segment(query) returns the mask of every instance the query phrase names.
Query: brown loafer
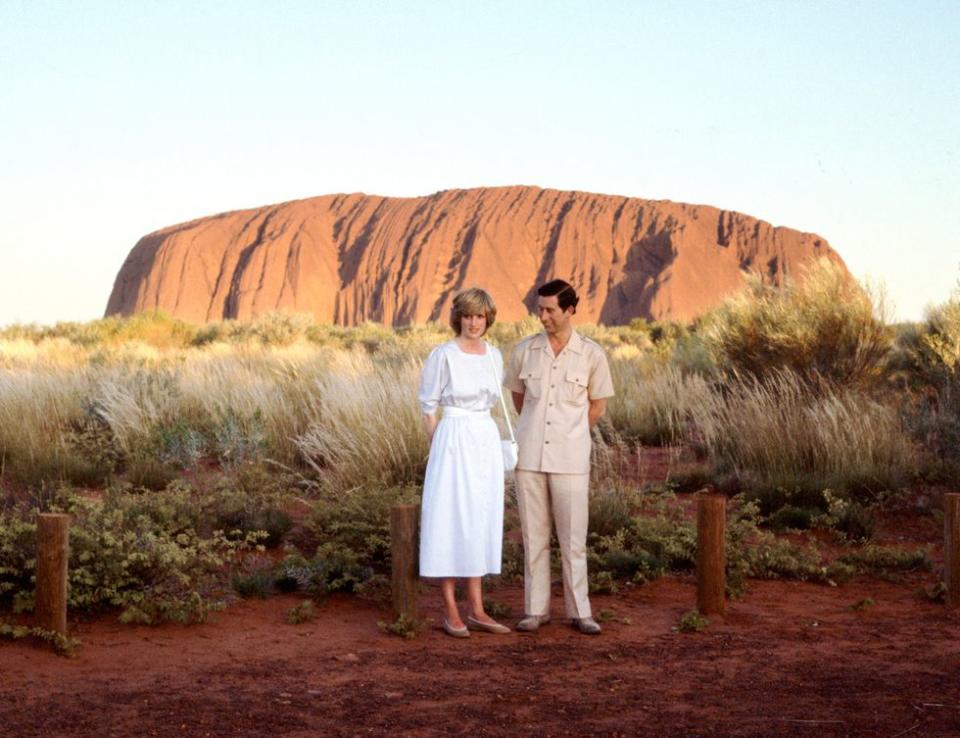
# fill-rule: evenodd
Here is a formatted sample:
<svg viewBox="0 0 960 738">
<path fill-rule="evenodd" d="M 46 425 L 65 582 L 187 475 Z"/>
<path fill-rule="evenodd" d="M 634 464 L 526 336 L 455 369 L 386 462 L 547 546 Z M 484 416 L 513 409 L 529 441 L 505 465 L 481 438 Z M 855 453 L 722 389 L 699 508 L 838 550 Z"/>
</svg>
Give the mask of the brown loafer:
<svg viewBox="0 0 960 738">
<path fill-rule="evenodd" d="M 487 623 L 479 620 L 469 615 L 466 620 L 468 628 L 475 630 L 496 634 L 508 634 L 512 632 L 510 628 L 498 623 Z"/>
</svg>

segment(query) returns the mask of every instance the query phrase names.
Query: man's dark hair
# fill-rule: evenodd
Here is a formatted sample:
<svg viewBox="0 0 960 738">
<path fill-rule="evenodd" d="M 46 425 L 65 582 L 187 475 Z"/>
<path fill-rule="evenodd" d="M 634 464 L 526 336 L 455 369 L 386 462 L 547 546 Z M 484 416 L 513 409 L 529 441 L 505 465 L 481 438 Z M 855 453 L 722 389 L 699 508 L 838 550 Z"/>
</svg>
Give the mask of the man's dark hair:
<svg viewBox="0 0 960 738">
<path fill-rule="evenodd" d="M 572 285 L 561 279 L 555 279 L 540 286 L 537 290 L 538 296 L 557 296 L 560 309 L 565 311 L 569 308 L 576 308 L 579 299 Z"/>
</svg>

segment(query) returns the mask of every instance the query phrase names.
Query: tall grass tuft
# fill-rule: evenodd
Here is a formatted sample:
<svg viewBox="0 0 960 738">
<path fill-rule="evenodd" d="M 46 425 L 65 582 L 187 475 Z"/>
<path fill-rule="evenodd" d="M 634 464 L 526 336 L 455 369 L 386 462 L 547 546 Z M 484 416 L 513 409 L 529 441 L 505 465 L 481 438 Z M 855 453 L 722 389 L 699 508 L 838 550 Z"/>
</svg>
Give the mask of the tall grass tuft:
<svg viewBox="0 0 960 738">
<path fill-rule="evenodd" d="M 694 408 L 708 401 L 711 393 L 708 382 L 698 374 L 684 375 L 679 368 L 671 364 L 648 367 L 639 360 L 614 353 L 609 364 L 616 391 L 608 406 L 608 416 L 614 427 L 625 439 L 651 445 L 660 445 L 678 442 L 684 435 L 686 425 Z"/>
<path fill-rule="evenodd" d="M 374 361 L 364 353 L 352 352 L 336 356 L 330 372 L 317 379 L 315 396 L 310 408 L 311 416 L 307 429 L 294 440 L 303 457 L 316 473 L 323 488 L 328 491 L 340 492 L 364 485 L 396 486 L 421 483 L 429 447 L 421 422 L 416 396 L 421 363 L 413 358 L 388 365 Z"/>
<path fill-rule="evenodd" d="M 39 367 L 35 369 L 0 369 L 0 469 L 22 480 L 41 482 L 69 476 L 71 461 L 66 436 L 67 429 L 81 422 L 85 415 L 84 398 L 89 395 L 91 388 L 90 373 L 84 370 L 64 372 L 55 368 Z"/>
<path fill-rule="evenodd" d="M 854 496 L 899 488 L 915 469 L 917 451 L 901 427 L 897 410 L 873 400 L 861 391 L 823 385 L 813 393 L 805 379 L 791 370 L 779 370 L 760 380 L 749 376 L 733 380 L 724 391 L 713 392 L 707 401 L 692 407 L 693 425 L 691 441 L 704 449 L 720 470 L 741 476 L 749 489 L 764 500 L 765 513 L 786 504 L 823 506 L 823 489 Z"/>
</svg>

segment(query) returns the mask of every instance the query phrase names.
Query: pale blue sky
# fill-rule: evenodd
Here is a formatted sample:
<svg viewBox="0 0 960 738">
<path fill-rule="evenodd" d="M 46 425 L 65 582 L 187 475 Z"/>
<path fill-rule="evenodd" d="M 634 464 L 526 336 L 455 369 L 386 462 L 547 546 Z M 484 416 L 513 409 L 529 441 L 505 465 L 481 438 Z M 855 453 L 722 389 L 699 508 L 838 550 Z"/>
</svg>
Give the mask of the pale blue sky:
<svg viewBox="0 0 960 738">
<path fill-rule="evenodd" d="M 116 273 L 137 238 L 159 227 L 222 211 L 344 191 L 411 196 L 457 187 L 524 184 L 716 205 L 826 237 L 858 277 L 885 283 L 900 319 L 919 319 L 926 304 L 947 300 L 960 275 L 960 2 L 454 2 L 56 2 L 0 0 L 0 323 L 91 319 L 102 315 Z"/>
</svg>

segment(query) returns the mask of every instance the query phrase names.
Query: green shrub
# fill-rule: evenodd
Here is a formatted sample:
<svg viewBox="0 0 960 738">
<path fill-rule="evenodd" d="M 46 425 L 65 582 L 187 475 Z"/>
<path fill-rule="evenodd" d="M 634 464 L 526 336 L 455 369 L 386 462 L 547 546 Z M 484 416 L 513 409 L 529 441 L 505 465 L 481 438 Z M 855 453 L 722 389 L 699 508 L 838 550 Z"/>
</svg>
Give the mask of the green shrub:
<svg viewBox="0 0 960 738">
<path fill-rule="evenodd" d="M 255 533 L 260 534 L 260 543 L 267 548 L 279 547 L 293 527 L 293 519 L 282 508 L 285 492 L 283 488 L 284 482 L 261 467 L 251 465 L 236 469 L 218 479 L 212 490 L 205 495 L 203 503 L 203 514 L 213 528 L 221 529 L 227 532 L 228 537 L 235 538 Z"/>
<path fill-rule="evenodd" d="M 700 632 L 709 626 L 710 620 L 702 615 L 696 610 L 690 610 L 681 616 L 677 629 L 680 632 Z"/>
<path fill-rule="evenodd" d="M 601 513 L 593 531 L 588 533 L 588 569 L 593 591 L 615 591 L 617 579 L 641 583 L 657 578 L 669 570 L 693 568 L 696 547 L 695 530 L 692 524 L 687 520 L 671 494 L 654 492 L 641 496 L 631 496 L 622 490 L 612 489 L 594 496 L 593 507 Z"/>
<path fill-rule="evenodd" d="M 384 632 L 391 635 L 395 635 L 410 640 L 415 639 L 425 627 L 424 621 L 415 620 L 411 619 L 405 615 L 402 615 L 393 622 L 378 621 L 378 627 Z"/>
<path fill-rule="evenodd" d="M 588 534 L 598 537 L 613 535 L 631 524 L 633 513 L 641 503 L 641 494 L 633 487 L 619 483 L 609 483 L 602 485 L 596 485 L 591 488 L 589 498 Z"/>
<path fill-rule="evenodd" d="M 34 574 L 36 567 L 36 556 L 37 534 L 35 518 L 20 508 L 0 510 L 0 604 L 8 604 L 23 593 L 29 593 L 33 588 Z"/>
<path fill-rule="evenodd" d="M 77 497 L 68 489 L 62 490 L 52 508 L 72 515 L 69 570 L 69 607 L 76 610 L 120 608 L 122 621 L 150 623 L 172 620 L 183 622 L 200 621 L 223 604 L 224 578 L 237 553 L 255 547 L 258 535 L 252 534 L 238 540 L 229 540 L 222 531 L 204 530 L 202 509 L 193 490 L 182 486 L 142 495 L 122 488 L 109 489 L 101 501 Z M 35 512 L 16 507 L 0 516 L 0 597 L 11 601 L 16 610 L 32 610 L 36 539 Z"/>
<path fill-rule="evenodd" d="M 233 408 L 227 407 L 219 411 L 213 434 L 213 445 L 222 467 L 229 470 L 242 464 L 256 462 L 266 449 L 267 434 L 264 425 L 263 413 L 258 407 L 250 418 L 244 418 Z"/>
<path fill-rule="evenodd" d="M 901 385 L 907 392 L 909 401 L 905 403 L 905 421 L 912 434 L 923 443 L 926 453 L 924 473 L 930 482 L 952 484 L 960 482 L 960 288 L 945 304 L 930 309 L 922 326 L 910 326 L 900 332 L 895 368 Z"/>
<path fill-rule="evenodd" d="M 854 567 L 860 573 L 865 573 L 896 581 L 903 572 L 916 571 L 926 571 L 932 569 L 932 563 L 927 549 L 911 549 L 893 546 L 882 546 L 869 544 L 858 550 L 840 556 L 837 562 Z"/>
<path fill-rule="evenodd" d="M 885 361 L 892 345 L 892 333 L 883 320 L 882 302 L 857 285 L 841 266 L 822 260 L 804 273 L 800 281 L 788 280 L 782 288 L 763 284 L 758 277 L 751 277 L 744 292 L 726 302 L 715 314 L 705 334 L 720 364 L 732 372 L 761 378 L 788 368 L 809 382 L 823 378 L 841 385 L 870 385 L 882 377 Z"/>
<path fill-rule="evenodd" d="M 696 549 L 696 528 L 670 492 L 654 492 L 638 497 L 631 517 L 627 521 L 620 515 L 612 519 L 623 523 L 615 532 L 603 535 L 588 534 L 588 567 L 592 592 L 615 592 L 621 581 L 641 583 L 655 579 L 668 571 L 691 570 L 695 567 Z M 743 592 L 748 578 L 776 579 L 785 578 L 826 582 L 832 578 L 821 558 L 820 552 L 814 544 L 800 546 L 760 528 L 761 515 L 758 503 L 737 499 L 730 504 L 727 523 L 726 562 L 728 595 L 738 596 Z"/>
<path fill-rule="evenodd" d="M 776 511 L 767 518 L 767 524 L 776 531 L 797 530 L 806 530 L 812 527 L 815 520 L 824 512 L 818 508 L 806 507 L 802 508 L 791 505 L 785 505 Z"/>
<path fill-rule="evenodd" d="M 960 371 L 960 286 L 951 298 L 941 305 L 928 310 L 925 322 L 925 328 L 921 341 L 924 355 L 922 362 L 934 371 L 954 375 Z"/>
<path fill-rule="evenodd" d="M 234 574 L 231 580 L 231 585 L 236 593 L 243 598 L 267 599 L 272 594 L 274 582 L 274 575 L 272 571 L 260 569 L 252 572 Z"/>
<path fill-rule="evenodd" d="M 816 519 L 817 525 L 834 530 L 847 540 L 860 542 L 869 540 L 873 535 L 877 521 L 876 509 L 836 496 L 830 489 L 824 490 L 823 495 L 826 505 L 826 512 Z"/>
<path fill-rule="evenodd" d="M 374 568 L 369 563 L 363 562 L 357 553 L 331 542 L 327 542 L 318 547 L 313 559 L 307 559 L 299 553 L 291 552 L 280 564 L 275 573 L 275 580 L 279 589 L 287 592 L 300 590 L 309 594 L 316 599 L 321 599 L 334 592 L 356 593 L 362 590 L 365 584 L 374 578 Z"/>
<path fill-rule="evenodd" d="M 33 638 L 48 643 L 55 653 L 62 656 L 71 657 L 75 655 L 76 648 L 80 646 L 81 642 L 56 631 L 52 631 L 36 627 L 16 625 L 0 621 L 0 639 L 7 639 L 14 640 L 26 638 Z"/>
<path fill-rule="evenodd" d="M 823 563 L 820 551 L 813 542 L 802 547 L 760 528 L 761 512 L 757 502 L 738 499 L 730 505 L 727 518 L 726 561 L 727 594 L 732 597 L 738 597 L 743 593 L 748 578 L 771 579 L 793 579 L 826 582 L 833 580 Z"/>
<path fill-rule="evenodd" d="M 393 505 L 418 502 L 419 488 L 406 486 L 382 489 L 361 487 L 334 497 L 326 497 L 316 502 L 312 513 L 304 525 L 304 534 L 299 543 L 301 549 L 325 545 L 348 552 L 357 557 L 357 563 L 364 567 L 369 567 L 376 573 L 388 573 L 390 569 L 390 510 Z"/>
</svg>

